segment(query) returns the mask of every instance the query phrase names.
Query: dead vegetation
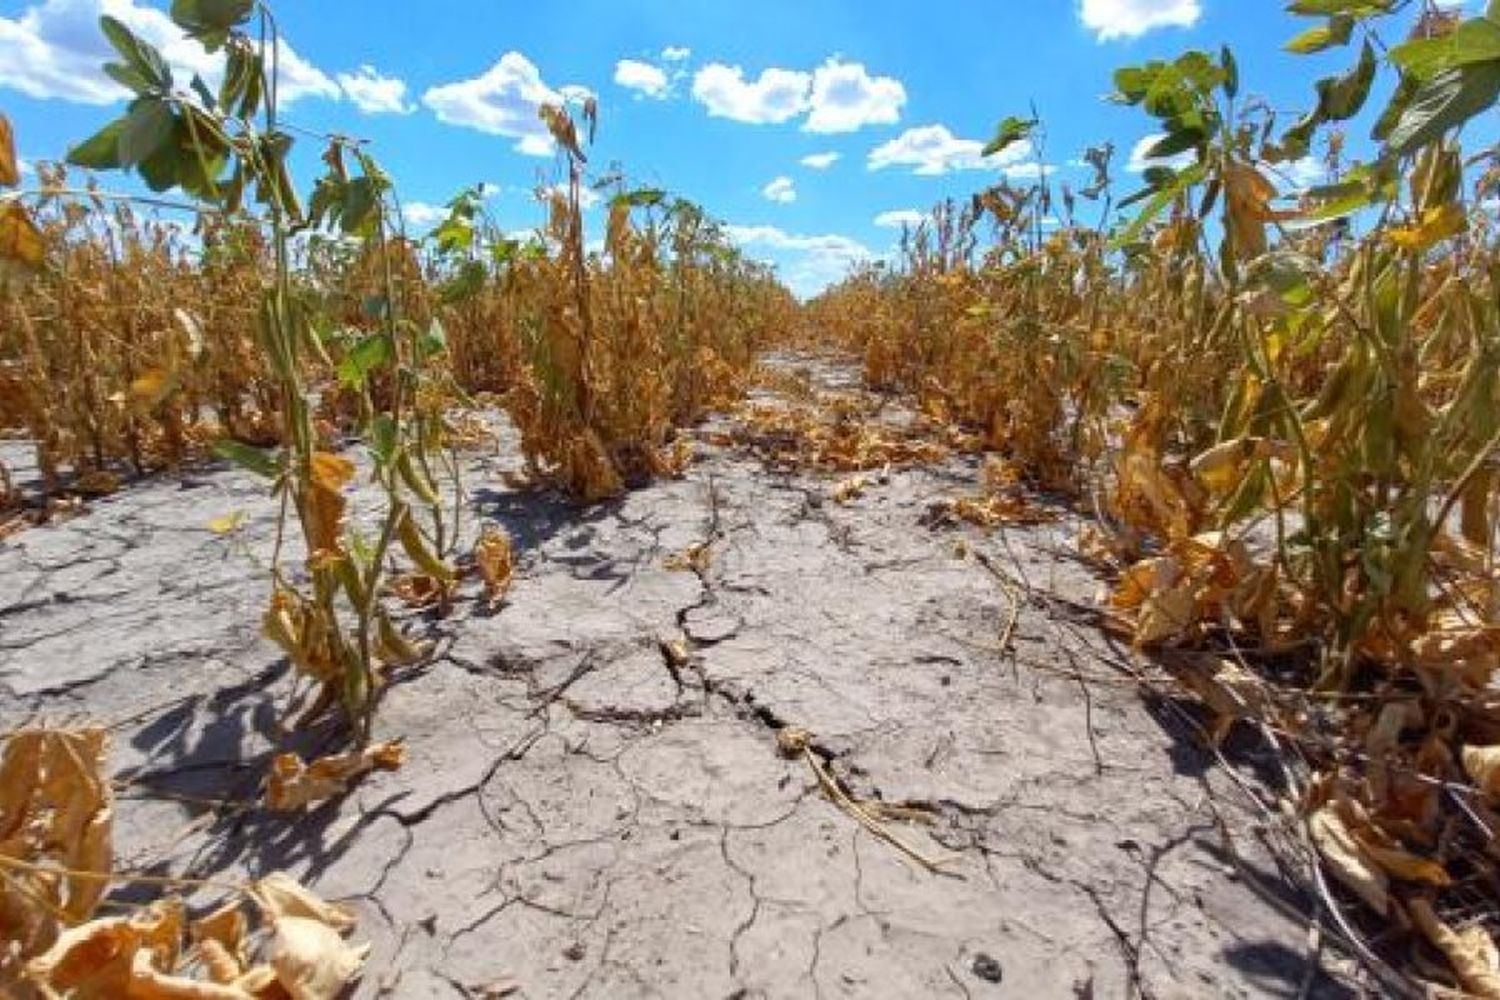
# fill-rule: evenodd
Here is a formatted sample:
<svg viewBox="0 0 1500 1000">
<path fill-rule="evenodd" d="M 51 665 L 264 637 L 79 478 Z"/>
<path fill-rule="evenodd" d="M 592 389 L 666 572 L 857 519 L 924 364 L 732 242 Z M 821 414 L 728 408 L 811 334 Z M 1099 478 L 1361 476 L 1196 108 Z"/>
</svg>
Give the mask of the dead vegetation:
<svg viewBox="0 0 1500 1000">
<path fill-rule="evenodd" d="M 1377 4 L 1293 5 L 1331 18 L 1291 44 L 1299 52 L 1363 41 L 1355 67 L 1319 84 L 1315 110 L 1289 127 L 1240 93 L 1239 68 L 1228 50 L 1120 70 L 1116 98 L 1157 118 L 1160 155 L 1191 153 L 1191 163 L 1148 170 L 1128 221 L 1109 231 L 1111 150 L 1090 150 L 1090 187 L 1002 185 L 942 206 L 904 238 L 899 266 L 865 268 L 802 308 L 693 204 L 587 173 L 594 105 L 545 109 L 567 176 L 543 198 L 548 221 L 535 239 L 510 239 L 485 218 L 480 192 L 462 192 L 428 242 L 408 240 L 392 220 L 389 181 L 365 151 L 335 138 L 305 209 L 291 184 L 259 53 L 242 32 L 253 7 L 229 4 L 214 23 L 179 17 L 188 34 L 232 34 L 225 91 L 183 98 L 147 53 L 104 28 L 142 84 L 124 125 L 155 116 L 153 149 L 126 148 L 115 123 L 73 152 L 80 166 L 138 169 L 152 187 L 193 198 L 190 230 L 141 215 L 139 206 L 49 167 L 36 190 L 0 199 L 0 426 L 34 441 L 45 499 L 27 517 L 66 511 L 66 496 L 114 492 L 127 477 L 218 454 L 266 477 L 306 550 L 291 567 L 277 553 L 263 629 L 318 692 L 304 722 L 340 706 L 357 749 L 315 761 L 277 757 L 267 805 L 292 810 L 339 793 L 364 772 L 400 766 L 400 745 L 370 744 L 371 718 L 392 673 L 427 656 L 383 602 L 446 609 L 463 571 L 478 573 L 490 607 L 504 603 L 516 569 L 510 539 L 489 527 L 462 567 L 456 556 L 460 407 L 488 392 L 511 414 L 530 477 L 591 503 L 684 469 L 693 457 L 682 429 L 745 394 L 764 349 L 788 338 L 856 352 L 871 392 L 831 394 L 791 385 L 792 403 L 745 402 L 711 442 L 743 448 L 773 469 L 826 472 L 833 502 L 852 506 L 888 471 L 985 453 L 981 492 L 935 506 L 929 522 L 992 527 L 1054 518 L 1038 495 L 1063 499 L 1091 519 L 1079 550 L 1112 576 L 1104 619 L 1208 706 L 1205 736 L 1216 748 L 1238 722 L 1250 725 L 1282 761 L 1285 830 L 1319 859 L 1312 872 L 1336 935 L 1386 980 L 1500 997 L 1500 847 L 1500 577 L 1494 564 L 1500 399 L 1500 255 L 1487 205 L 1500 185 L 1493 151 L 1465 156 L 1462 125 L 1493 104 L 1494 53 L 1470 45 L 1495 19 Z M 10 738 L 0 822 L 6 917 L 22 945 L 2 971 L 40 987 L 101 996 L 129 981 L 140 995 L 262 996 L 273 980 L 293 995 L 323 996 L 359 967 L 336 922 L 288 909 L 265 884 L 247 887 L 284 960 L 249 964 L 241 915 L 232 941 L 205 929 L 185 953 L 182 907 L 164 901 L 124 918 L 94 918 L 108 875 L 108 789 L 97 776 L 102 736 L 23 731 Z M 1337 126 L 1358 116 L 1380 71 L 1373 39 L 1393 25 L 1407 35 L 1383 60 L 1396 94 L 1377 126 L 1378 159 L 1348 162 Z M 351 527 L 349 438 L 362 444 L 383 498 L 373 537 Z M 822 771 L 798 744 L 829 796 L 866 828 L 933 869 Z M 1326 181 L 1298 192 L 1279 182 L 1280 167 L 1308 156 L 1321 135 Z M 610 194 L 603 249 L 588 249 L 580 201 L 587 184 Z M 26 498 L 0 467 L 0 532 L 21 526 Z M 221 992 L 176 992 L 184 954 L 196 954 Z M 1043 135 L 1040 122 L 1007 119 L 990 151 Z M 671 557 L 668 566 L 704 573 L 713 554 L 706 543 Z M 0 184 L 17 184 L 13 143 L 0 118 Z M 76 972 L 76 955 L 108 938 L 108 962 Z M 880 393 L 903 393 L 917 412 L 893 421 Z M 1099 227 L 1084 224 L 1080 199 L 1105 205 Z"/>
</svg>

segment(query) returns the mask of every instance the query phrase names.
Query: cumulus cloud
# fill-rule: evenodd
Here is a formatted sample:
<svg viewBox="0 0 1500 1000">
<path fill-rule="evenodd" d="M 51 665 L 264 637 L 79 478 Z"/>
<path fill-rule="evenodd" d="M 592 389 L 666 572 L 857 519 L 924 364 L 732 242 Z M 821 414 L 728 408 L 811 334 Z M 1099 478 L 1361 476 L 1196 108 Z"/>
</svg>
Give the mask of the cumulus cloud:
<svg viewBox="0 0 1500 1000">
<path fill-rule="evenodd" d="M 828 168 L 841 157 L 840 153 L 831 151 L 807 155 L 801 158 L 800 163 L 810 169 L 823 170 Z"/>
<path fill-rule="evenodd" d="M 907 97 L 904 85 L 892 77 L 872 77 L 861 63 L 844 62 L 835 57 L 828 60 L 814 71 L 809 101 L 811 110 L 803 127 L 805 131 L 817 133 L 848 133 L 870 124 L 892 124 L 898 121 Z"/>
<path fill-rule="evenodd" d="M 846 62 L 835 55 L 811 72 L 775 67 L 764 69 L 757 78 L 748 79 L 742 67 L 711 63 L 699 69 L 693 78 L 692 95 L 714 116 L 754 124 L 779 124 L 804 115 L 802 130 L 821 134 L 848 133 L 871 124 L 890 124 L 898 121 L 907 97 L 904 85 L 894 77 L 872 76 L 862 63 Z"/>
<path fill-rule="evenodd" d="M 446 207 L 420 201 L 405 201 L 402 205 L 402 214 L 407 224 L 415 229 L 424 230 L 429 230 L 447 217 L 449 213 Z"/>
<path fill-rule="evenodd" d="M 1084 27 L 1093 32 L 1099 41 L 1135 38 L 1155 29 L 1166 27 L 1192 27 L 1202 14 L 1201 0 L 1080 0 L 1079 15 Z"/>
<path fill-rule="evenodd" d="M 901 209 L 881 212 L 873 220 L 875 225 L 888 228 L 915 227 L 923 223 L 927 218 L 925 213 L 912 209 Z"/>
<path fill-rule="evenodd" d="M 1150 167 L 1159 166 L 1181 169 L 1193 163 L 1196 158 L 1192 151 L 1186 151 L 1166 157 L 1148 157 L 1146 153 L 1166 136 L 1160 133 L 1143 136 L 1132 148 L 1126 167 L 1127 171 L 1140 174 Z"/>
<path fill-rule="evenodd" d="M 710 115 L 753 124 L 774 124 L 784 122 L 807 111 L 812 81 L 811 74 L 779 68 L 767 68 L 754 80 L 747 80 L 741 67 L 712 63 L 698 70 L 693 79 L 692 96 L 707 108 Z"/>
<path fill-rule="evenodd" d="M 667 62 L 682 62 L 687 60 L 692 54 L 692 50 L 688 47 L 676 46 L 667 46 L 661 52 L 661 59 Z"/>
<path fill-rule="evenodd" d="M 1031 143 L 1025 140 L 1014 143 L 999 153 L 987 157 L 983 155 L 984 142 L 956 137 L 946 126 L 939 124 L 913 128 L 872 150 L 867 159 L 868 168 L 875 171 L 889 167 L 909 167 L 918 175 L 940 175 L 955 171 L 990 169 L 1005 171 L 1020 170 L 1023 161 L 1033 153 Z"/>
<path fill-rule="evenodd" d="M 408 114 L 415 110 L 415 105 L 407 101 L 407 84 L 401 79 L 382 75 L 371 65 L 363 64 L 354 73 L 337 73 L 337 82 L 343 91 L 361 112 L 368 114 Z"/>
<path fill-rule="evenodd" d="M 118 58 L 98 29 L 100 15 L 114 16 L 141 38 L 156 47 L 184 83 L 196 72 L 212 83 L 221 77 L 222 55 L 208 55 L 197 42 L 187 38 L 163 11 L 128 0 L 47 0 L 24 8 L 15 18 L 0 17 L 0 85 L 38 99 L 56 99 L 81 104 L 107 105 L 125 98 L 130 92 L 103 73 L 103 65 Z M 342 94 L 335 81 L 284 43 L 281 48 L 279 97 L 284 105 L 311 95 L 337 100 Z"/>
<path fill-rule="evenodd" d="M 602 200 L 600 195 L 588 185 L 582 185 L 579 192 L 579 204 L 581 209 L 586 211 L 594 207 Z M 554 194 L 560 195 L 566 199 L 569 187 L 565 184 L 560 183 L 541 188 L 538 193 L 540 198 L 549 198 Z"/>
<path fill-rule="evenodd" d="M 762 188 L 761 193 L 764 198 L 771 201 L 784 204 L 794 202 L 797 196 L 793 180 L 786 176 L 778 176 Z"/>
<path fill-rule="evenodd" d="M 845 276 L 854 265 L 875 259 L 875 255 L 862 243 L 840 234 L 802 235 L 788 233 L 777 227 L 764 225 L 728 225 L 725 232 L 750 256 L 778 265 L 782 278 L 796 294 L 807 298 Z"/>
<path fill-rule="evenodd" d="M 1288 163 L 1278 165 L 1272 170 L 1292 193 L 1301 193 L 1312 187 L 1327 183 L 1329 179 L 1329 170 L 1326 162 L 1317 156 L 1309 155 Z"/>
<path fill-rule="evenodd" d="M 554 142 L 537 112 L 543 104 L 577 103 L 593 95 L 585 88 L 573 85 L 553 89 L 544 82 L 536 65 L 520 52 L 509 51 L 480 76 L 432 87 L 424 93 L 421 100 L 442 122 L 516 140 L 514 150 L 529 155 L 544 156 L 552 153 Z"/>
<path fill-rule="evenodd" d="M 659 99 L 666 97 L 670 89 L 670 82 L 668 76 L 661 68 L 650 63 L 632 59 L 621 59 L 616 64 L 613 78 L 615 83 L 623 87 L 634 91 L 641 96 Z"/>
</svg>

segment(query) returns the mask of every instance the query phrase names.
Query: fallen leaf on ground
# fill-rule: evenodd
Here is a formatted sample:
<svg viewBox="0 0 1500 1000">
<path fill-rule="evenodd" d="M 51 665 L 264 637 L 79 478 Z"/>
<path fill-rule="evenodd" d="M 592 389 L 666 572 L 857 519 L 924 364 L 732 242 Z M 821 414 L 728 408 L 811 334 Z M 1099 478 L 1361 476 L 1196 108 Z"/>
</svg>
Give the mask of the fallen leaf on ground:
<svg viewBox="0 0 1500 1000">
<path fill-rule="evenodd" d="M 281 753 L 273 761 L 265 798 L 267 807 L 276 811 L 292 811 L 321 800 L 343 794 L 352 780 L 372 770 L 396 770 L 404 763 L 405 747 L 400 742 L 392 741 L 373 745 L 361 751 L 322 757 L 306 764 L 296 753 Z"/>
<path fill-rule="evenodd" d="M 1408 903 L 1408 910 L 1416 924 L 1432 944 L 1447 957 L 1464 988 L 1471 993 L 1486 1000 L 1500 1000 L 1500 954 L 1493 940 L 1484 928 L 1476 925 L 1457 932 L 1437 917 L 1430 902 L 1425 899 L 1414 899 Z"/>
<path fill-rule="evenodd" d="M 511 585 L 514 573 L 514 555 L 510 538 L 502 529 L 492 526 L 486 526 L 474 548 L 474 558 L 485 587 L 486 600 L 490 607 L 496 606 L 503 600 Z"/>
</svg>

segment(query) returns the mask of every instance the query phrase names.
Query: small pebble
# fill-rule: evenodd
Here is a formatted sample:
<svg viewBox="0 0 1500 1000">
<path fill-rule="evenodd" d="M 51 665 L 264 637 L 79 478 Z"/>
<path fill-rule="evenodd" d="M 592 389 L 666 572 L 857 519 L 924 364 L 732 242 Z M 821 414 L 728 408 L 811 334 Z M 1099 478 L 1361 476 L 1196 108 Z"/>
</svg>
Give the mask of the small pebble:
<svg viewBox="0 0 1500 1000">
<path fill-rule="evenodd" d="M 574 962 L 582 960 L 585 956 L 585 947 L 580 943 L 576 942 L 567 946 L 562 953 L 565 958 Z"/>
<path fill-rule="evenodd" d="M 1003 978 L 1003 971 L 999 962 L 986 953 L 980 952 L 974 958 L 970 969 L 976 977 L 989 983 L 1000 983 Z"/>
</svg>

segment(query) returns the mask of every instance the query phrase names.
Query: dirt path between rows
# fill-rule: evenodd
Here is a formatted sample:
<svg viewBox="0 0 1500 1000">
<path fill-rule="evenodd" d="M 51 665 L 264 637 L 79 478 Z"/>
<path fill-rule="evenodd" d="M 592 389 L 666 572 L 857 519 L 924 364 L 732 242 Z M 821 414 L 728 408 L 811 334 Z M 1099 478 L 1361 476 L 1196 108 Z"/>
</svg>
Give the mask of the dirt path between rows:
<svg viewBox="0 0 1500 1000">
<path fill-rule="evenodd" d="M 232 879 L 286 868 L 325 896 L 351 900 L 374 950 L 358 996 L 676 998 L 1349 996 L 1309 958 L 1308 903 L 1279 878 L 1257 842 L 1256 759 L 1248 752 L 1226 773 L 1172 704 L 1145 697 L 1123 668 L 1130 655 L 1083 621 L 1100 583 L 1071 557 L 1074 521 L 993 532 L 932 524 L 931 504 L 976 488 L 978 461 L 967 457 L 877 477 L 847 505 L 829 499 L 836 476 L 777 472 L 720 440 L 720 419 L 697 432 L 704 442 L 683 480 L 660 482 L 593 510 L 502 485 L 501 472 L 519 467 L 513 433 L 502 425 L 497 450 L 469 456 L 470 518 L 500 521 L 514 537 L 520 568 L 507 605 L 489 614 L 468 596 L 432 628 L 440 655 L 387 693 L 376 735 L 407 740 L 406 767 L 372 776 L 346 798 L 299 816 L 269 815 L 254 804 L 270 753 L 286 745 L 293 679 L 256 627 L 268 593 L 263 568 L 275 512 L 262 483 L 229 469 L 151 480 L 93 505 L 92 513 L 0 542 L 0 726 L 95 719 L 111 722 L 120 799 L 116 849 L 121 870 Z M 914 851 L 942 863 L 935 874 L 857 821 L 826 792 L 820 768 L 860 800 L 901 804 L 886 828 Z M 784 355 L 772 363 L 825 389 L 857 389 L 850 366 Z M 1008 650 L 999 648 L 1012 599 L 979 555 L 1026 583 Z M 667 568 L 668 557 L 698 543 L 710 548 L 698 570 Z M 243 543 L 213 534 L 209 521 L 243 510 Z M 812 734 L 799 753 L 786 726 Z"/>
</svg>

